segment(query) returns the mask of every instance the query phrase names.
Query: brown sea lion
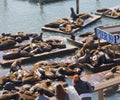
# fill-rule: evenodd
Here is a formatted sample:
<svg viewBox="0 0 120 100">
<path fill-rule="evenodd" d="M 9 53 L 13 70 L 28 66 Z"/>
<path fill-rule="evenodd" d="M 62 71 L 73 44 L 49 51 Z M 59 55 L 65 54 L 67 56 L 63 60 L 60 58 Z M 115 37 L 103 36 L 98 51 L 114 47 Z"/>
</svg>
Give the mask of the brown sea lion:
<svg viewBox="0 0 120 100">
<path fill-rule="evenodd" d="M 46 40 L 46 44 L 47 43 L 52 46 L 52 49 L 61 48 L 65 48 L 66 46 L 63 41 L 55 39 L 48 39 L 50 40 Z"/>
<path fill-rule="evenodd" d="M 45 25 L 45 27 L 46 27 L 59 28 L 60 24 L 62 24 L 68 22 L 68 20 L 64 19 L 59 19 L 56 21 Z"/>
<path fill-rule="evenodd" d="M 51 86 L 51 82 L 48 80 L 44 80 L 46 81 L 41 81 L 43 82 L 38 83 L 31 87 L 30 91 L 34 91 L 33 92 L 37 91 L 37 89 L 42 88 L 44 91 L 46 96 L 47 95 L 49 97 L 55 96 L 54 95 L 53 91 L 54 89 L 55 88 L 51 89 L 48 88 Z M 51 87 L 51 88 L 52 88 L 53 87 Z"/>
<path fill-rule="evenodd" d="M 35 63 L 32 68 L 31 70 L 35 71 L 37 69 L 43 67 L 41 66 L 45 66 L 49 64 L 48 63 L 47 61 L 42 61 Z"/>
<path fill-rule="evenodd" d="M 34 55 L 35 54 L 25 51 L 26 50 L 21 50 L 20 52 L 20 56 L 23 57 L 33 57 Z"/>
<path fill-rule="evenodd" d="M 84 21 L 79 17 L 80 18 L 77 18 L 75 22 L 75 26 L 79 27 L 83 25 Z"/>
<path fill-rule="evenodd" d="M 17 93 L 11 93 L 7 94 L 3 94 L 0 96 L 0 100 L 12 100 L 10 99 L 18 100 L 19 98 L 19 94 Z"/>
<path fill-rule="evenodd" d="M 14 61 L 11 65 L 10 72 L 14 72 L 13 73 L 19 70 L 19 69 L 23 69 L 21 67 L 22 61 L 18 59 Z"/>
<path fill-rule="evenodd" d="M 83 47 L 79 50 L 78 51 L 76 55 L 76 58 L 78 58 L 85 55 L 85 48 Z"/>
<path fill-rule="evenodd" d="M 34 99 L 38 96 L 33 96 L 35 95 L 31 93 L 31 95 L 25 92 L 23 93 L 18 94 L 21 96 L 19 97 L 24 99 L 22 100 L 36 100 Z"/>
<path fill-rule="evenodd" d="M 84 20 L 89 18 L 90 16 L 91 18 L 90 14 L 86 13 L 83 13 L 79 15 L 80 18 Z"/>
<path fill-rule="evenodd" d="M 94 37 L 92 36 L 87 37 L 84 41 L 81 41 L 84 43 L 84 47 L 86 47 L 92 45 L 94 42 Z"/>
<path fill-rule="evenodd" d="M 36 42 L 40 41 L 43 42 L 43 37 L 42 39 L 43 33 L 40 33 L 40 35 L 33 38 L 31 42 L 35 43 Z"/>
<path fill-rule="evenodd" d="M 0 47 L 0 48 L 4 49 L 9 48 L 15 46 L 16 42 L 16 41 L 8 39 L 8 40 L 1 42 Z"/>
<path fill-rule="evenodd" d="M 6 76 L 1 76 L 0 79 L 0 87 L 1 89 L 3 85 L 7 82 L 9 78 Z"/>
<path fill-rule="evenodd" d="M 3 59 L 16 59 L 20 57 L 21 57 L 19 51 L 14 51 L 10 52 L 3 54 Z"/>
<path fill-rule="evenodd" d="M 32 72 L 25 75 L 24 76 L 22 79 L 23 84 L 28 84 L 36 82 L 41 80 L 39 76 L 35 73 L 31 71 Z"/>
<path fill-rule="evenodd" d="M 108 8 L 104 8 L 96 10 L 98 12 L 103 13 L 109 10 Z"/>
<path fill-rule="evenodd" d="M 87 33 L 80 34 L 79 37 L 85 37 L 89 35 L 92 35 L 94 33 L 92 32 L 85 32 Z"/>
</svg>

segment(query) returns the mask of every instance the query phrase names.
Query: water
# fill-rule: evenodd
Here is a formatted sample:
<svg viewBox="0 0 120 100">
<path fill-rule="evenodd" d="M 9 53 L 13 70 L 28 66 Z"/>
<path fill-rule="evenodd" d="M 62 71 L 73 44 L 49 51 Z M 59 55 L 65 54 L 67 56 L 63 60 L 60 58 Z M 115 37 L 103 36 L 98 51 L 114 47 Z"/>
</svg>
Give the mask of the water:
<svg viewBox="0 0 120 100">
<path fill-rule="evenodd" d="M 27 1 L 29 0 L 0 0 L 0 35 L 2 32 L 11 33 L 15 33 L 19 31 L 23 31 L 24 32 L 29 33 L 33 32 L 38 33 L 42 32 L 41 29 L 42 26 L 59 18 L 68 17 L 70 14 L 70 7 L 76 8 L 76 1 L 74 0 L 64 0 L 57 2 L 50 3 L 43 5 L 38 4 L 40 3 L 32 3 Z M 85 12 L 93 13 L 97 10 L 95 9 L 104 8 L 110 8 L 116 6 L 117 6 L 120 4 L 120 0 L 80 0 L 80 10 L 79 8 L 80 13 Z M 120 20 L 118 19 L 112 19 L 105 17 L 95 23 L 86 27 L 78 32 L 75 33 L 75 35 L 81 34 L 81 33 L 89 31 L 93 31 L 94 28 L 98 26 L 105 25 L 116 25 L 120 24 Z M 50 37 L 53 37 L 63 39 L 66 43 L 66 38 L 70 36 L 67 35 L 59 34 L 60 33 L 48 32 L 44 32 L 44 39 L 46 39 Z M 109 97 L 106 97 L 105 100 L 120 100 L 120 94 L 116 93 Z M 10 69 L 6 69 L 0 68 L 0 75 L 5 75 L 8 71 Z M 48 61 L 55 61 L 53 60 L 59 61 L 64 59 L 62 58 L 59 58 L 55 59 L 51 59 Z M 32 65 L 30 64 L 28 65 L 23 65 L 28 69 L 30 69 Z M 96 94 L 92 96 L 94 100 L 97 100 L 96 95 Z"/>
</svg>

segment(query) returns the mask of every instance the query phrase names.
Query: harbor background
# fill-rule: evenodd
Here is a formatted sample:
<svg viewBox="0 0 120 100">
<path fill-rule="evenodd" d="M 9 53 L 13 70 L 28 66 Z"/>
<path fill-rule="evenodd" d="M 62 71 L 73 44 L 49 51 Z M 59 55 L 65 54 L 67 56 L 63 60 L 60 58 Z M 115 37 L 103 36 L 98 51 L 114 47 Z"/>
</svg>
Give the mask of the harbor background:
<svg viewBox="0 0 120 100">
<path fill-rule="evenodd" d="M 60 18 L 70 17 L 70 7 L 73 7 L 75 11 L 76 9 L 76 0 L 64 0 L 56 2 L 48 3 L 41 5 L 38 3 L 34 3 L 30 2 L 27 0 L 0 0 L 0 34 L 4 32 L 7 33 L 15 33 L 21 31 L 27 33 L 38 33 L 38 34 L 42 32 L 41 30 L 41 27 L 48 23 L 56 20 Z M 96 9 L 103 8 L 110 8 L 116 6 L 117 6 L 120 4 L 120 0 L 115 0 L 117 1 L 111 0 L 80 0 L 80 5 L 79 12 L 82 13 L 87 12 L 91 14 L 94 14 L 96 10 Z M 93 31 L 95 27 L 105 25 L 103 26 L 116 25 L 120 24 L 120 19 L 113 19 L 105 17 L 103 17 L 103 18 L 96 22 L 86 27 L 75 33 L 74 34 L 76 35 L 84 33 L 84 32 Z M 68 44 L 66 40 L 69 36 L 70 35 L 66 35 L 52 32 L 43 32 L 44 33 L 43 37 L 44 39 L 53 38 L 58 38 L 62 40 Z M 120 94 L 118 93 L 112 95 L 104 98 L 106 99 L 104 100 L 120 100 Z M 0 67 L 0 74 L 1 76 L 6 74 L 9 70 L 8 68 L 2 69 L 4 68 Z M 47 61 L 60 61 L 64 60 L 67 56 L 63 57 L 50 59 Z M 30 69 L 32 65 L 33 64 L 26 64 L 22 66 L 27 66 L 24 68 Z M 93 94 L 93 100 L 97 100 L 96 94 Z"/>
</svg>

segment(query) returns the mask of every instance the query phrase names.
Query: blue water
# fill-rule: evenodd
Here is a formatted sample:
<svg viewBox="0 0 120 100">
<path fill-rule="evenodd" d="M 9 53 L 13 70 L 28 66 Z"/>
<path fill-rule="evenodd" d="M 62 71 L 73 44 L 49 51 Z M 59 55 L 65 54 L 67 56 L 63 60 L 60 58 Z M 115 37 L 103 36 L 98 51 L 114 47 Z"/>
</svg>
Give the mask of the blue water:
<svg viewBox="0 0 120 100">
<path fill-rule="evenodd" d="M 70 13 L 70 7 L 76 8 L 76 0 L 64 0 L 57 2 L 48 3 L 43 5 L 41 5 L 38 3 L 34 3 L 30 2 L 27 0 L 0 0 L 0 35 L 2 32 L 11 33 L 15 33 L 19 31 L 22 31 L 26 33 L 30 33 L 33 32 L 38 33 L 42 32 L 41 29 L 42 26 L 59 18 L 68 17 L 69 17 Z M 80 0 L 80 7 L 79 9 L 80 13 L 86 12 L 91 13 L 95 13 L 96 9 L 103 8 L 109 8 L 120 5 L 120 0 Z M 95 23 L 90 25 L 79 31 L 74 34 L 76 35 L 81 34 L 81 33 L 89 31 L 94 31 L 94 28 L 98 26 L 105 25 L 116 25 L 120 24 L 120 19 L 112 19 L 105 17 Z M 58 38 L 64 40 L 67 44 L 66 39 L 66 38 L 70 36 L 66 35 L 60 34 L 59 33 L 49 32 L 44 32 L 44 39 L 50 38 L 54 36 L 54 38 Z M 120 94 L 118 93 L 116 93 L 109 97 L 105 97 L 105 100 L 120 100 Z M 0 75 L 5 75 L 9 70 L 10 69 L 6 69 L 0 68 Z M 48 61 L 60 61 L 64 59 L 59 57 L 55 59 L 51 59 Z M 23 65 L 28 69 L 30 69 L 32 65 L 30 64 L 28 65 Z M 96 94 L 93 95 L 93 100 L 97 100 Z"/>
</svg>

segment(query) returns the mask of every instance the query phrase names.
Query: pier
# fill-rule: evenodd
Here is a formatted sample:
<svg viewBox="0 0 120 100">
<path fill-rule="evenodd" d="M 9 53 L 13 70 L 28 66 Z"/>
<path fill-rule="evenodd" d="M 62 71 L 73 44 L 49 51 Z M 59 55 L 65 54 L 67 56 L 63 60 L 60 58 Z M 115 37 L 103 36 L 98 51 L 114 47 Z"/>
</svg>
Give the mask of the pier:
<svg viewBox="0 0 120 100">
<path fill-rule="evenodd" d="M 94 92 L 98 92 L 98 100 L 104 100 L 104 94 L 103 89 L 104 89 L 118 85 L 120 85 L 120 77 L 116 77 L 116 78 L 108 80 L 104 82 L 99 83 L 101 84 L 97 84 L 96 83 Z M 119 86 L 119 88 L 120 88 L 120 87 Z"/>
</svg>

